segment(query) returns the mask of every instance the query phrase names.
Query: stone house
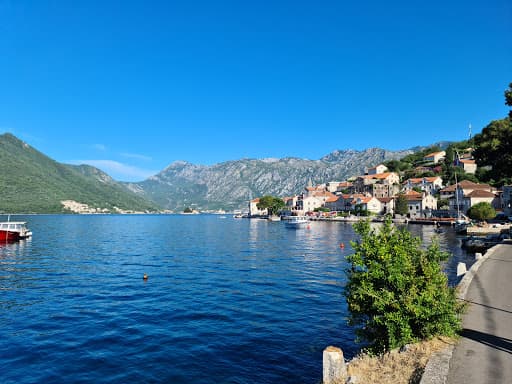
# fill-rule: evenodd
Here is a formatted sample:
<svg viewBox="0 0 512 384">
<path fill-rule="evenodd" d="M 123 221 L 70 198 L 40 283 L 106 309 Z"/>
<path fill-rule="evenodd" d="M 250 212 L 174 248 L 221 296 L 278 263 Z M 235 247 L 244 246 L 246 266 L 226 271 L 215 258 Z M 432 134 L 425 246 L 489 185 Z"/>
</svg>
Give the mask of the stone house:
<svg viewBox="0 0 512 384">
<path fill-rule="evenodd" d="M 408 217 L 413 218 L 427 218 L 431 216 L 431 212 L 437 208 L 437 200 L 434 196 L 424 193 L 420 193 L 411 190 L 404 194 L 407 201 L 408 209 Z"/>
<path fill-rule="evenodd" d="M 381 197 L 383 198 L 378 198 L 381 204 L 381 214 L 385 214 L 389 213 L 390 214 L 394 214 L 395 204 L 395 198 L 393 197 Z"/>
<path fill-rule="evenodd" d="M 412 178 L 409 179 L 404 182 L 403 185 L 405 191 L 409 191 L 416 187 L 421 189 L 423 191 L 428 194 L 433 195 L 439 191 L 443 186 L 443 179 L 439 176 L 433 176 L 435 177 Z"/>
<path fill-rule="evenodd" d="M 353 184 L 352 191 L 355 193 L 369 194 L 375 197 L 390 197 L 396 194 L 399 189 L 399 175 L 394 172 L 386 172 L 384 173 L 370 175 L 358 176 Z"/>
<path fill-rule="evenodd" d="M 458 161 L 458 165 L 462 168 L 463 168 L 466 173 L 471 174 L 475 174 L 475 173 L 477 169 L 477 165 L 475 161 L 476 160 L 468 159 L 461 159 Z"/>
<path fill-rule="evenodd" d="M 327 208 L 331 211 L 343 211 L 343 207 L 342 202 L 343 204 L 343 199 L 339 196 L 334 196 L 326 200 L 324 206 Z"/>
<path fill-rule="evenodd" d="M 332 210 L 348 212 L 350 211 L 354 211 L 357 199 L 361 199 L 366 197 L 368 197 L 362 194 L 344 194 L 336 196 L 336 202 L 329 203 L 328 207 Z"/>
</svg>

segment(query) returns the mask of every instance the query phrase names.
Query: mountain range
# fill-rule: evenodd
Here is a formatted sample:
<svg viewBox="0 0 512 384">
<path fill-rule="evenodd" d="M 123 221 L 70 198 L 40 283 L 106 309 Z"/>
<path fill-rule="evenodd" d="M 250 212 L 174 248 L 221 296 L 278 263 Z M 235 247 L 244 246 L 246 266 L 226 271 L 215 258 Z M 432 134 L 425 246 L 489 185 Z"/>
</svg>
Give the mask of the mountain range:
<svg viewBox="0 0 512 384">
<path fill-rule="evenodd" d="M 176 161 L 156 175 L 142 182 L 128 184 L 131 190 L 167 209 L 174 210 L 182 210 L 187 205 L 199 210 L 210 209 L 224 209 L 228 210 L 246 208 L 248 199 L 268 194 L 284 197 L 300 193 L 310 180 L 314 183 L 323 183 L 327 181 L 341 181 L 351 176 L 363 174 L 365 169 L 386 160 L 400 158 L 413 152 L 408 150 L 394 152 L 372 147 L 363 151 L 349 150 L 335 151 L 317 160 L 311 160 L 291 157 L 279 159 L 244 159 L 225 162 L 209 166 L 196 165 L 183 161 Z"/>
<path fill-rule="evenodd" d="M 268 194 L 284 197 L 300 193 L 310 180 L 313 184 L 329 181 L 340 181 L 352 176 L 363 174 L 365 169 L 390 159 L 398 159 L 418 150 L 422 147 L 398 151 L 389 151 L 378 148 L 372 148 L 361 151 L 353 150 L 337 150 L 317 160 L 312 160 L 290 157 L 279 159 L 243 159 L 225 162 L 209 166 L 197 165 L 182 161 L 175 161 L 156 175 L 137 183 L 117 182 L 99 169 L 86 165 L 75 166 L 56 162 L 7 132 L 0 136 L 0 159 L 3 169 L 0 173 L 0 212 L 49 213 L 66 211 L 61 201 L 71 200 L 105 212 L 134 211 L 150 212 L 164 209 L 181 212 L 186 206 L 200 210 L 228 210 L 245 208 L 249 199 Z"/>
</svg>

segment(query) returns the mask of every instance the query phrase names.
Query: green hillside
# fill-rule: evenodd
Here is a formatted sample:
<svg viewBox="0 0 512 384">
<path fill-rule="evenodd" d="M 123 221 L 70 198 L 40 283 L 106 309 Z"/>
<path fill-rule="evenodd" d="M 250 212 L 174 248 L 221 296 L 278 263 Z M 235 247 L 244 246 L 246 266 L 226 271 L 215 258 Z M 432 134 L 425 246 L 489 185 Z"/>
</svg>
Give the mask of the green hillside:
<svg viewBox="0 0 512 384">
<path fill-rule="evenodd" d="M 0 163 L 2 168 L 0 172 L 0 212 L 7 213 L 56 213 L 63 212 L 62 200 L 73 200 L 97 208 L 104 208 L 115 213 L 114 206 L 124 210 L 145 211 L 153 211 L 158 208 L 155 204 L 148 201 L 130 191 L 123 185 L 116 182 L 107 175 L 96 168 L 84 165 L 78 166 L 67 165 L 56 162 L 10 134 L 0 135 Z"/>
</svg>

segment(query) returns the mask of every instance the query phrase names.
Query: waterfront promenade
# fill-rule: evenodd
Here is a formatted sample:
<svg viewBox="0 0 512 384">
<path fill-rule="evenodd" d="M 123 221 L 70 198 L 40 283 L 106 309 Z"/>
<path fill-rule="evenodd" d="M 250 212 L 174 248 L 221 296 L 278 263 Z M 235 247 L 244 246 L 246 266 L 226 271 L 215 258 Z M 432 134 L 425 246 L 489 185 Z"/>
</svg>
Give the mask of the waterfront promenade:
<svg viewBox="0 0 512 384">
<path fill-rule="evenodd" d="M 446 383 L 451 384 L 492 383 L 512 383 L 512 241 L 498 245 L 479 268 L 469 286 L 465 299 L 468 303 L 468 311 L 464 316 L 462 337 L 453 351 Z"/>
</svg>

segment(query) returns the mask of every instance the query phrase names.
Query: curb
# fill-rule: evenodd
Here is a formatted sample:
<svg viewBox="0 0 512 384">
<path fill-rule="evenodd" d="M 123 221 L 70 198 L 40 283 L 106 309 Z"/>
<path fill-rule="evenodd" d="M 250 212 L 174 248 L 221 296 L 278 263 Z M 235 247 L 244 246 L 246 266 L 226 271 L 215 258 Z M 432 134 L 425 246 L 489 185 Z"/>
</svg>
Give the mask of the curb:
<svg viewBox="0 0 512 384">
<path fill-rule="evenodd" d="M 451 345 L 440 351 L 434 354 L 428 361 L 419 384 L 445 384 L 448 374 L 451 359 L 455 345 Z M 477 260 L 465 274 L 457 286 L 457 298 L 461 300 L 465 300 L 469 287 L 478 270 L 487 259 L 495 253 L 496 249 L 499 244 L 491 248 L 478 260 Z"/>
</svg>

